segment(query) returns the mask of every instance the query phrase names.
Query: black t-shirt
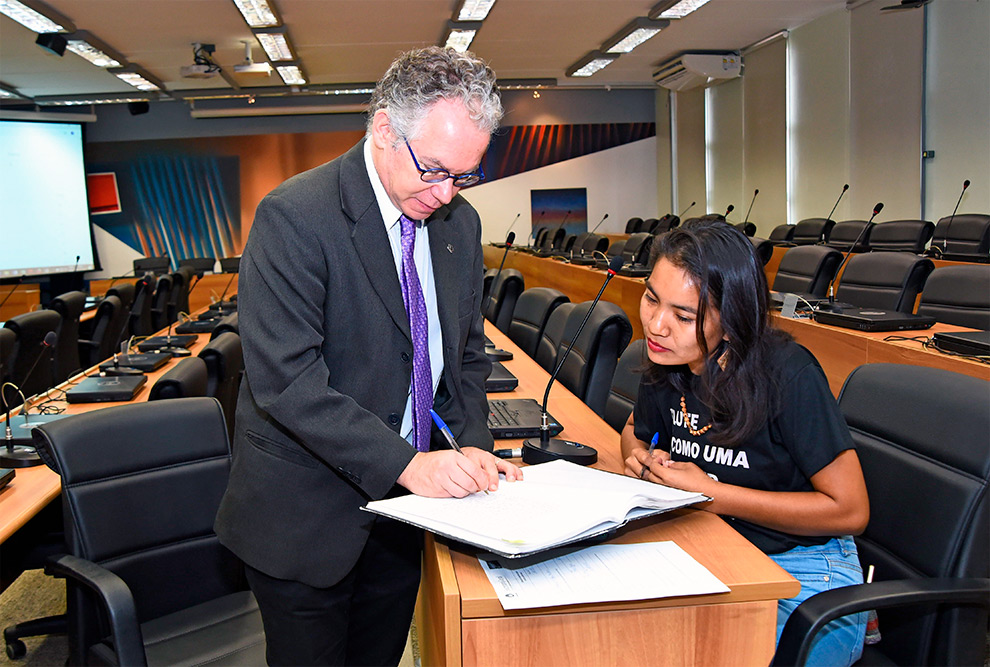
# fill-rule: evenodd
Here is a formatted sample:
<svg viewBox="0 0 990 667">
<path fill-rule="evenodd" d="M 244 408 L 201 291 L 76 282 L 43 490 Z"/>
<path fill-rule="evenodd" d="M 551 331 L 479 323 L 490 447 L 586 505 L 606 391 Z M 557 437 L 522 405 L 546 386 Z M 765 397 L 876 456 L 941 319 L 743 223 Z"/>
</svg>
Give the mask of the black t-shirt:
<svg viewBox="0 0 990 667">
<path fill-rule="evenodd" d="M 778 347 L 773 365 L 778 376 L 779 398 L 776 411 L 765 426 L 746 442 L 727 446 L 709 444 L 708 433 L 693 437 L 687 429 L 680 405 L 681 393 L 665 380 L 655 383 L 642 382 L 634 412 L 635 436 L 647 443 L 659 432 L 659 447 L 670 452 L 673 460 L 693 462 L 721 482 L 755 489 L 782 492 L 805 492 L 814 490 L 809 480 L 843 451 L 854 447 L 849 430 L 832 395 L 823 371 L 811 353 L 793 341 Z M 780 553 L 795 547 L 822 544 L 831 538 L 791 535 L 726 515 L 725 520 L 766 554 Z M 696 431 L 710 423 L 709 411 L 694 394 L 700 380 L 695 376 L 685 402 L 690 427 Z M 746 402 L 744 396 L 739 405 L 745 410 Z"/>
</svg>

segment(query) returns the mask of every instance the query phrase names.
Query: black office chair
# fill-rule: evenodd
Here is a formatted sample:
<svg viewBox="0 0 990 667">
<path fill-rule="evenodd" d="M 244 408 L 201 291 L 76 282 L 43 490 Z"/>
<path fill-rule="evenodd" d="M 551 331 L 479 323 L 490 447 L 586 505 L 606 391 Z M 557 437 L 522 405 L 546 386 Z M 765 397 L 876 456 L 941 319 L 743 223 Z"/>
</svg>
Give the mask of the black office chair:
<svg viewBox="0 0 990 667">
<path fill-rule="evenodd" d="M 134 336 L 148 336 L 156 330 L 153 325 L 152 314 L 153 295 L 156 283 L 154 276 L 146 275 L 134 284 L 134 296 L 127 323 L 127 334 Z"/>
<path fill-rule="evenodd" d="M 571 262 L 580 265 L 594 265 L 605 254 L 609 247 L 609 241 L 606 236 L 599 234 L 588 234 L 579 252 L 575 252 L 571 258 Z"/>
<path fill-rule="evenodd" d="M 549 373 L 555 368 L 559 347 L 564 339 L 564 331 L 570 314 L 576 304 L 566 302 L 555 308 L 548 318 L 539 341 L 534 358 L 541 367 Z"/>
<path fill-rule="evenodd" d="M 521 272 L 515 269 L 504 269 L 494 281 L 487 299 L 483 301 L 485 318 L 494 324 L 502 333 L 507 333 L 511 322 L 512 314 L 519 296 L 524 291 L 524 280 Z"/>
<path fill-rule="evenodd" d="M 118 296 L 107 296 L 100 302 L 93 320 L 93 325 L 89 339 L 79 339 L 78 344 L 80 361 L 84 368 L 88 368 L 112 356 L 119 343 L 119 339 L 127 321 L 127 314 Z"/>
<path fill-rule="evenodd" d="M 748 237 L 755 237 L 757 229 L 756 224 L 752 222 L 743 222 L 737 223 L 733 225 Z"/>
<path fill-rule="evenodd" d="M 0 327 L 0 365 L 3 365 L 0 369 L 0 386 L 10 381 L 11 362 L 13 350 L 16 344 L 16 335 L 13 330 L 4 327 Z M 9 395 L 3 394 L 9 400 L 13 397 L 13 392 Z"/>
<path fill-rule="evenodd" d="M 916 300 L 934 266 L 931 260 L 908 252 L 872 252 L 851 256 L 848 261 L 836 288 L 835 297 L 837 301 L 863 308 L 874 308 L 909 313 L 914 313 Z"/>
<path fill-rule="evenodd" d="M 624 266 L 628 266 L 634 264 L 643 265 L 648 257 L 653 238 L 648 232 L 639 232 L 633 234 L 626 240 L 621 253 L 624 260 Z"/>
<path fill-rule="evenodd" d="M 541 256 L 549 256 L 555 254 L 561 254 L 564 241 L 567 234 L 566 230 L 561 226 L 557 226 L 547 230 L 543 237 L 542 243 L 539 244 L 537 254 Z"/>
<path fill-rule="evenodd" d="M 587 231 L 581 234 L 583 235 L 567 234 L 564 239 L 561 246 L 560 251 L 565 256 L 571 253 L 577 241 L 582 235 L 586 237 Z M 584 238 L 580 238 L 583 246 Z"/>
<path fill-rule="evenodd" d="M 491 289 L 491 286 L 498 271 L 496 267 L 485 270 L 483 277 L 482 310 L 483 314 L 487 304 L 487 299 Z"/>
<path fill-rule="evenodd" d="M 228 315 L 227 315 L 220 319 L 216 326 L 213 329 L 211 333 L 211 340 L 212 340 L 227 332 L 232 332 L 239 335 L 238 313 L 236 311 Z"/>
<path fill-rule="evenodd" d="M 600 301 L 592 312 L 584 328 L 579 335 L 559 371 L 558 380 L 600 416 L 604 415 L 606 402 L 618 359 L 627 346 L 632 336 L 632 327 L 628 317 L 620 307 L 610 302 Z M 561 342 L 558 346 L 558 360 L 563 353 L 587 315 L 592 302 L 577 304 L 569 313 Z"/>
<path fill-rule="evenodd" d="M 676 215 L 668 213 L 661 217 L 648 231 L 654 235 L 659 235 L 677 227 L 680 223 L 680 218 Z"/>
<path fill-rule="evenodd" d="M 173 285 L 171 275 L 166 274 L 159 276 L 156 282 L 151 305 L 151 324 L 153 332 L 163 329 L 169 325 L 169 309 L 168 307 Z"/>
<path fill-rule="evenodd" d="M 813 245 L 829 241 L 831 231 L 835 223 L 831 219 L 814 218 L 810 218 L 798 222 L 795 226 L 791 240 L 796 245 Z"/>
<path fill-rule="evenodd" d="M 908 252 L 918 254 L 923 253 L 934 232 L 934 225 L 931 221 L 917 220 L 897 220 L 876 224 L 870 232 L 870 246 L 872 250 L 897 251 Z"/>
<path fill-rule="evenodd" d="M 55 310 L 39 310 L 18 315 L 6 321 L 3 326 L 15 333 L 16 341 L 9 361 L 11 381 L 19 387 L 23 396 L 28 397 L 46 390 L 55 385 L 52 367 L 51 358 L 56 349 L 44 347 L 43 342 L 49 333 L 58 331 L 62 318 Z M 7 393 L 7 400 L 11 401 L 11 394 Z"/>
<path fill-rule="evenodd" d="M 878 610 L 881 642 L 865 647 L 862 664 L 933 665 L 984 665 L 986 660 L 987 607 L 990 596 L 988 572 L 990 458 L 987 454 L 987 435 L 990 431 L 987 383 L 982 380 L 933 368 L 891 364 L 866 364 L 849 374 L 838 401 L 855 440 L 871 502 L 869 526 L 856 540 L 863 569 L 874 566 L 873 583 L 836 589 L 817 594 L 798 606 L 784 627 L 773 665 L 802 665 L 815 632 L 834 617 L 872 609 Z"/>
<path fill-rule="evenodd" d="M 244 366 L 241 342 L 238 334 L 228 331 L 212 339 L 199 353 L 198 357 L 205 362 L 207 377 L 206 395 L 216 398 L 221 404 L 226 420 L 229 435 L 234 433 L 234 421 L 238 394 Z"/>
<path fill-rule="evenodd" d="M 532 358 L 535 358 L 537 348 L 550 315 L 561 305 L 569 302 L 569 298 L 558 290 L 544 287 L 534 287 L 526 290 L 518 297 L 507 334 L 512 341 L 525 353 Z"/>
<path fill-rule="evenodd" d="M 990 260 L 990 215 L 978 214 L 959 214 L 942 218 L 936 224 L 930 248 L 938 248 L 938 255 L 946 255 L 955 259 L 986 262 Z"/>
<path fill-rule="evenodd" d="M 47 573 L 67 579 L 67 610 L 70 664 L 183 664 L 240 665 L 265 663 L 265 640 L 259 611 L 245 581 L 241 563 L 217 541 L 212 525 L 229 476 L 230 450 L 222 412 L 215 398 L 198 398 L 117 406 L 83 414 L 35 428 L 35 443 L 48 466 L 61 476 L 67 554 L 53 558 L 46 567 Z"/>
<path fill-rule="evenodd" d="M 189 268 L 194 275 L 201 277 L 207 272 L 212 272 L 216 264 L 216 257 L 193 257 L 179 260 L 179 270 L 185 267 Z"/>
<path fill-rule="evenodd" d="M 172 285 L 167 305 L 167 316 L 168 322 L 173 323 L 179 319 L 179 313 L 190 313 L 189 298 L 190 286 L 199 279 L 191 266 L 181 266 L 178 270 L 171 274 Z"/>
<path fill-rule="evenodd" d="M 196 397 L 203 397 L 208 395 L 208 376 L 206 363 L 201 357 L 187 357 L 177 363 L 157 380 L 149 392 L 148 401 Z"/>
<path fill-rule="evenodd" d="M 58 336 L 54 357 L 53 370 L 53 383 L 57 384 L 67 379 L 76 372 L 82 370 L 81 362 L 79 354 L 79 323 L 80 317 L 84 310 L 87 296 L 83 291 L 72 291 L 55 297 L 49 304 L 49 309 L 53 310 L 61 316 L 60 325 L 56 332 Z"/>
<path fill-rule="evenodd" d="M 157 275 L 170 273 L 171 261 L 168 255 L 141 258 L 133 260 L 133 270 L 136 275 L 140 275 L 144 273 L 152 273 Z"/>
<path fill-rule="evenodd" d="M 829 284 L 834 277 L 843 257 L 841 253 L 825 246 L 807 245 L 789 248 L 783 255 L 772 286 L 773 291 L 811 294 L 817 297 L 824 297 Z"/>
<path fill-rule="evenodd" d="M 840 251 L 845 252 L 851 250 L 855 253 L 866 252 L 870 250 L 870 234 L 874 226 L 867 221 L 859 220 L 847 220 L 835 224 L 831 231 L 827 245 Z M 863 233 L 862 239 L 858 238 Z"/>
<path fill-rule="evenodd" d="M 623 254 L 627 243 L 629 239 L 619 239 L 609 245 L 606 252 L 606 256 L 610 259 Z M 605 265 L 609 261 L 603 261 Z"/>
<path fill-rule="evenodd" d="M 116 296 L 121 302 L 121 304 L 125 311 L 129 312 L 133 304 L 136 292 L 136 284 L 128 283 L 117 283 L 108 288 L 106 292 L 106 296 Z"/>
<path fill-rule="evenodd" d="M 792 243 L 796 225 L 785 224 L 777 225 L 771 232 L 768 239 L 778 245 L 788 245 Z"/>
<path fill-rule="evenodd" d="M 772 255 L 775 244 L 771 241 L 753 236 L 754 237 L 749 237 L 757 257 L 763 267 L 768 263 Z"/>
<path fill-rule="evenodd" d="M 624 229 L 624 234 L 628 234 L 637 233 L 639 226 L 642 222 L 642 218 L 636 217 L 631 217 L 627 222 Z"/>
<path fill-rule="evenodd" d="M 926 280 L 917 314 L 931 316 L 940 322 L 983 330 L 990 330 L 990 265 L 958 265 L 936 267 Z"/>
<path fill-rule="evenodd" d="M 636 232 L 641 233 L 652 233 L 652 228 L 660 222 L 657 218 L 647 218 L 642 221 L 638 226 Z"/>
<path fill-rule="evenodd" d="M 240 256 L 233 257 L 220 258 L 221 273 L 239 273 L 239 268 Z"/>
<path fill-rule="evenodd" d="M 613 429 L 620 433 L 625 425 L 632 411 L 637 399 L 642 374 L 647 362 L 645 347 L 645 339 L 639 339 L 629 344 L 619 357 L 606 401 L 603 418 Z"/>
</svg>

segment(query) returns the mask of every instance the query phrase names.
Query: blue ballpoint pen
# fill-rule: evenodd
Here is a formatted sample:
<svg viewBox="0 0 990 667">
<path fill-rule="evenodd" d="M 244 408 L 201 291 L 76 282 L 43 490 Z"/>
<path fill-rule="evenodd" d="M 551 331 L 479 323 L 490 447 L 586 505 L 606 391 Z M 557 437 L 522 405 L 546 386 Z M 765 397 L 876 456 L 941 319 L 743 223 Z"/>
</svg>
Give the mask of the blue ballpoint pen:
<svg viewBox="0 0 990 667">
<path fill-rule="evenodd" d="M 443 435 L 446 440 L 453 450 L 461 454 L 466 456 L 454 438 L 449 428 L 439 415 L 432 409 L 430 409 L 430 414 L 434 422 Z M 487 495 L 488 491 L 483 489 L 484 493 Z"/>
<path fill-rule="evenodd" d="M 652 438 L 648 452 L 651 458 L 653 453 L 653 452 L 657 445 L 659 440 L 659 432 L 656 432 Z M 644 465 L 641 472 L 640 478 L 644 480 L 646 475 L 649 470 L 648 466 Z"/>
</svg>

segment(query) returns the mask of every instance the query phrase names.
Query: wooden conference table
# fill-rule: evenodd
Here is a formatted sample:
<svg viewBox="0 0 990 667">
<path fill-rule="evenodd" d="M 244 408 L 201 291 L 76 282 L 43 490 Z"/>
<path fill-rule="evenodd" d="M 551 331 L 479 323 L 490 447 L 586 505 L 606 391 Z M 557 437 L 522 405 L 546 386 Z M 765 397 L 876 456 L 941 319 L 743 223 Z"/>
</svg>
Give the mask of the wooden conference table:
<svg viewBox="0 0 990 667">
<path fill-rule="evenodd" d="M 791 333 L 799 343 L 811 350 L 825 371 L 832 391 L 836 396 L 849 373 L 861 364 L 885 362 L 910 364 L 944 369 L 990 381 L 990 366 L 974 360 L 944 354 L 933 349 L 926 349 L 921 341 L 886 341 L 892 334 L 905 337 L 928 337 L 937 332 L 966 331 L 965 327 L 938 323 L 928 330 L 872 333 L 821 324 L 805 319 L 788 319 L 774 315 L 775 324 Z M 604 280 L 604 271 L 510 250 L 506 258 L 505 267 L 518 269 L 524 274 L 526 288 L 541 286 L 558 289 L 576 303 L 593 299 Z M 614 276 L 601 299 L 617 304 L 627 314 L 633 327 L 633 340 L 643 336 L 639 315 L 639 304 L 644 290 L 642 278 Z M 503 249 L 484 246 L 485 265 L 497 267 L 501 261 Z M 775 257 L 780 254 L 781 248 L 775 248 Z"/>
<path fill-rule="evenodd" d="M 59 495 L 61 488 L 60 477 L 45 465 L 16 469 L 16 476 L 4 490 L 0 491 L 0 544 L 5 541 Z M 57 407 L 65 408 L 66 414 L 76 414 L 123 404 L 146 401 L 151 388 L 159 378 L 176 364 L 180 359 L 173 359 L 158 370 L 146 374 L 147 380 L 133 400 L 125 402 L 83 403 L 70 404 L 64 401 L 56 402 Z M 97 372 L 97 367 L 93 367 L 68 380 L 51 391 L 52 396 L 57 395 L 57 388 L 66 388 L 79 382 L 83 377 Z M 194 356 L 209 342 L 210 333 L 197 334 L 197 340 L 189 350 Z M 0 425 L 4 419 L 0 413 Z M 38 403 L 38 398 L 32 404 Z M 158 333 L 165 334 L 165 330 Z"/>
<path fill-rule="evenodd" d="M 706 567 L 731 589 L 730 593 L 627 602 L 600 603 L 504 612 L 476 557 L 427 534 L 423 577 L 416 612 L 416 623 L 423 665 L 435 666 L 512 665 L 630 665 L 681 664 L 690 665 L 769 664 L 774 651 L 777 599 L 797 595 L 799 584 L 716 515 L 697 509 L 686 509 L 640 521 L 620 531 L 613 543 L 673 540 Z M 556 383 L 550 395 L 549 411 L 566 426 L 562 436 L 596 447 L 600 453 L 597 467 L 619 472 L 622 466 L 618 434 L 564 387 Z M 510 394 L 494 394 L 490 397 L 542 397 L 549 375 L 500 332 L 486 322 L 487 333 L 496 346 L 513 351 L 514 359 L 503 363 L 519 378 L 519 388 Z M 521 447 L 521 441 L 499 440 L 496 448 Z"/>
</svg>

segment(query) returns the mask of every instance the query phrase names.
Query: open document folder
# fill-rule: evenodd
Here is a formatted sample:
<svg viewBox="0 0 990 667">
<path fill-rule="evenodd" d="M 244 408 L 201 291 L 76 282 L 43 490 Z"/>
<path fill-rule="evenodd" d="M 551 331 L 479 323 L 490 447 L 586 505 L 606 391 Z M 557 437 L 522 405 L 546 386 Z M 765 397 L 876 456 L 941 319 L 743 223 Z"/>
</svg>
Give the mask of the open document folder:
<svg viewBox="0 0 990 667">
<path fill-rule="evenodd" d="M 511 558 L 530 554 L 604 534 L 632 520 L 709 500 L 706 495 L 683 491 L 559 460 L 524 468 L 524 480 L 517 482 L 501 482 L 497 492 L 473 494 L 465 498 L 432 498 L 410 495 L 368 503 L 364 509 L 409 523 L 449 538 L 486 549 L 496 554 Z"/>
</svg>

